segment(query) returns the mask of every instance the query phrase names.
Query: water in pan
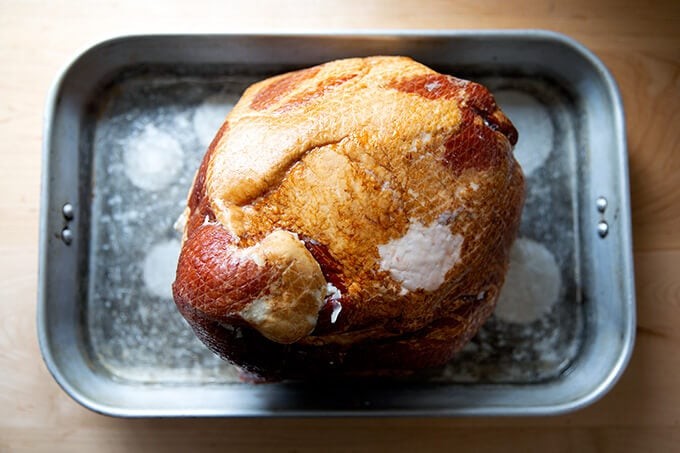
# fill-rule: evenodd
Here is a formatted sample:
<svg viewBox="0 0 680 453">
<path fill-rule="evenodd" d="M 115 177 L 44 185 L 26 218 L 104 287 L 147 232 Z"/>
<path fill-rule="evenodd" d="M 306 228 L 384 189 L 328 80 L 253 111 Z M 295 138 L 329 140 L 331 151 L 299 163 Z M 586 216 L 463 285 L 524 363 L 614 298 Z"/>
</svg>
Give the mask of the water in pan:
<svg viewBox="0 0 680 453">
<path fill-rule="evenodd" d="M 93 136 L 94 175 L 89 290 L 86 311 L 86 332 L 93 361 L 121 380 L 156 384 L 236 382 L 236 371 L 207 350 L 197 339 L 173 306 L 170 287 L 179 250 L 179 238 L 172 225 L 183 209 L 188 189 L 208 142 L 244 88 L 265 75 L 164 76 L 154 75 L 122 77 L 101 101 Z M 570 100 L 552 83 L 523 76 L 510 76 L 479 79 L 495 93 L 498 101 L 519 129 L 520 140 L 515 152 L 527 175 L 527 195 L 520 236 L 513 250 L 508 282 L 503 291 L 497 312 L 455 360 L 433 376 L 433 380 L 451 382 L 534 382 L 559 375 L 576 355 L 581 336 L 582 325 L 580 304 L 575 186 L 576 125 Z"/>
</svg>

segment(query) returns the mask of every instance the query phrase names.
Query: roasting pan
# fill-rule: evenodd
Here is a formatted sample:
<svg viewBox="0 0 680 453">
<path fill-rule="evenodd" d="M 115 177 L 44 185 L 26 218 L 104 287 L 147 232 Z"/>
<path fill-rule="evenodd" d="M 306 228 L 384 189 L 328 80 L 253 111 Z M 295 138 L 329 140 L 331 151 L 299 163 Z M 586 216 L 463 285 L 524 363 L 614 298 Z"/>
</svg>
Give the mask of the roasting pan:
<svg viewBox="0 0 680 453">
<path fill-rule="evenodd" d="M 40 346 L 47 367 L 64 390 L 78 402 L 94 411 L 124 417 L 418 415 L 536 415 L 564 413 L 594 402 L 612 387 L 626 366 L 634 343 L 635 309 L 625 125 L 620 95 L 611 74 L 591 52 L 566 36 L 544 31 L 413 31 L 280 34 L 165 35 L 126 36 L 108 40 L 83 51 L 61 74 L 50 91 L 45 112 L 37 323 Z M 174 308 L 169 288 L 179 248 L 179 235 L 172 229 L 203 153 L 226 112 L 247 85 L 266 76 L 339 58 L 372 55 L 407 55 L 438 70 L 486 84 L 519 130 L 520 141 L 515 151 L 526 173 L 527 197 L 510 276 L 520 285 L 499 303 L 499 311 L 448 366 L 407 379 L 384 381 L 288 382 L 255 385 L 238 382 L 235 370 L 206 351 Z"/>
</svg>

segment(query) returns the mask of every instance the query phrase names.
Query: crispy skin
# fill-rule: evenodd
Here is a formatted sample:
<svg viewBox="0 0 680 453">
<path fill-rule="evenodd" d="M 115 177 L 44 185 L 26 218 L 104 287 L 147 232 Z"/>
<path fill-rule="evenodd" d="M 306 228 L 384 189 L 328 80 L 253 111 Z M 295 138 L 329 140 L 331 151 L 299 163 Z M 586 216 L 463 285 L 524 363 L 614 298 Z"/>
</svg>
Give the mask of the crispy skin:
<svg viewBox="0 0 680 453">
<path fill-rule="evenodd" d="M 481 85 L 440 74 L 405 57 L 373 57 L 337 61 L 265 80 L 248 88 L 214 139 L 197 173 L 188 203 L 189 214 L 173 292 L 177 306 L 201 340 L 216 353 L 254 375 L 267 379 L 300 378 L 322 375 L 401 375 L 447 362 L 473 336 L 492 311 L 507 270 L 509 250 L 517 232 L 524 196 L 523 174 L 511 152 L 518 133 L 497 106 L 491 94 Z M 405 290 L 398 278 L 382 266 L 379 246 L 404 237 L 415 222 L 425 225 L 445 224 L 451 234 L 463 238 L 458 258 L 445 273 L 444 282 L 433 290 Z M 327 291 L 328 282 L 340 292 Z"/>
</svg>

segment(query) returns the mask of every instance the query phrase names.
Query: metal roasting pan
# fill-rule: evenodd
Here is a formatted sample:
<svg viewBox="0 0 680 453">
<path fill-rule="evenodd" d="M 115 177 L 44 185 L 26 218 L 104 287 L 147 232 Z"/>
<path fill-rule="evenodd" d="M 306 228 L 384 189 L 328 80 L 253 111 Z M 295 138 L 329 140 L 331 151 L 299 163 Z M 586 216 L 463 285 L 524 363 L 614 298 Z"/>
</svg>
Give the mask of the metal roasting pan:
<svg viewBox="0 0 680 453">
<path fill-rule="evenodd" d="M 37 323 L 40 346 L 46 365 L 60 386 L 79 403 L 97 412 L 122 417 L 275 416 L 404 416 L 541 415 L 571 412 L 595 401 L 612 387 L 625 368 L 634 344 L 635 309 L 629 192 L 624 116 L 620 96 L 612 76 L 595 55 L 569 37 L 546 31 L 522 30 L 514 31 L 406 31 L 314 33 L 125 36 L 101 42 L 78 55 L 57 78 L 49 94 L 45 111 Z M 525 258 L 540 260 L 534 267 L 551 274 L 528 278 L 537 304 L 533 313 L 500 309 L 448 366 L 407 379 L 386 381 L 288 382 L 258 385 L 239 383 L 233 368 L 206 351 L 176 311 L 168 290 L 180 240 L 172 225 L 182 209 L 191 180 L 216 124 L 247 85 L 266 76 L 339 58 L 380 54 L 409 56 L 440 71 L 481 82 L 489 87 L 521 133 L 516 153 L 526 172 L 527 194 L 520 232 Z"/>
</svg>

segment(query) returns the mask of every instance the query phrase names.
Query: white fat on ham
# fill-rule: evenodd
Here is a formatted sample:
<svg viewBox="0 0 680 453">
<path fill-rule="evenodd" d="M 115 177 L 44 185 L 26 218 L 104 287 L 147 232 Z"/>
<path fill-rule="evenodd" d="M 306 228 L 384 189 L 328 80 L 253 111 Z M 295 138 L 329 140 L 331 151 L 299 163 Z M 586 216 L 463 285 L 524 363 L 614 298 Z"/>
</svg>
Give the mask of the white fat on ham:
<svg viewBox="0 0 680 453">
<path fill-rule="evenodd" d="M 447 273 L 459 260 L 461 249 L 464 239 L 461 235 L 451 233 L 449 226 L 435 222 L 427 227 L 418 221 L 412 220 L 406 234 L 385 244 L 378 246 L 380 257 L 380 269 L 389 272 L 393 279 L 401 283 L 403 289 L 410 291 L 421 289 L 428 291 L 433 291 L 443 284 Z"/>
</svg>

